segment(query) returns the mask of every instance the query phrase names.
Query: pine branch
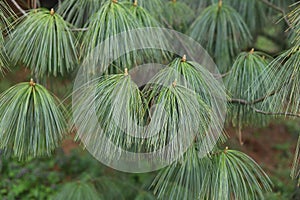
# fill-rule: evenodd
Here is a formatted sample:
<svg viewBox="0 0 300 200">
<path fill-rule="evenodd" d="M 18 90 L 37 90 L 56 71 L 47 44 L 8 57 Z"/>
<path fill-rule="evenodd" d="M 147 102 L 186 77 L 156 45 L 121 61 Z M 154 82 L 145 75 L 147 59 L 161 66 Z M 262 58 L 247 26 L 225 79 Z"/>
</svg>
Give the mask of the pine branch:
<svg viewBox="0 0 300 200">
<path fill-rule="evenodd" d="M 288 19 L 285 11 L 283 11 L 285 10 L 275 5 L 267 0 L 259 0 L 268 6 L 281 13 L 282 13 L 284 21 L 285 21 L 289 28 L 292 27 Z"/>
<path fill-rule="evenodd" d="M 247 101 L 243 99 L 230 99 L 228 102 L 230 103 L 244 105 L 250 105 L 251 108 L 257 113 L 263 114 L 266 115 L 272 115 L 277 116 L 281 115 L 285 116 L 296 117 L 300 118 L 300 114 L 296 114 L 285 112 L 268 112 L 260 110 L 254 107 L 253 105 L 259 103 L 263 101 L 267 98 L 272 96 L 276 93 L 275 91 L 261 98 L 255 100 L 251 102 Z"/>
<path fill-rule="evenodd" d="M 221 79 L 229 75 L 230 74 L 230 70 L 229 72 L 227 72 L 223 74 L 213 74 L 213 76 L 217 79 Z"/>
<path fill-rule="evenodd" d="M 27 14 L 24 9 L 22 9 L 18 3 L 14 0 L 11 0 L 11 1 L 15 6 L 22 14 L 26 16 Z"/>
<path fill-rule="evenodd" d="M 231 99 L 227 102 L 235 104 L 247 105 L 251 105 L 259 103 L 263 101 L 269 97 L 273 96 L 276 92 L 274 90 L 272 93 L 268 94 L 263 97 L 257 99 L 250 102 L 246 100 L 242 99 Z"/>
<path fill-rule="evenodd" d="M 277 116 L 281 115 L 293 117 L 297 117 L 300 118 L 300 114 L 296 114 L 284 112 L 280 113 L 274 112 L 268 112 L 260 110 L 254 107 L 253 104 L 255 104 L 261 102 L 269 96 L 265 96 L 267 97 L 263 97 L 259 99 L 255 100 L 251 102 L 249 102 L 245 100 L 241 99 L 233 99 L 229 100 L 229 103 L 234 103 L 242 105 L 250 105 L 251 108 L 257 113 L 263 114 L 266 115 L 272 115 Z M 274 92 L 273 96 L 275 94 Z"/>
<path fill-rule="evenodd" d="M 253 107 L 252 107 L 255 112 L 265 115 L 268 115 L 281 116 L 279 115 L 284 116 L 295 117 L 300 118 L 300 114 L 296 114 L 284 112 L 283 113 L 269 112 L 264 111 L 257 109 Z"/>
</svg>

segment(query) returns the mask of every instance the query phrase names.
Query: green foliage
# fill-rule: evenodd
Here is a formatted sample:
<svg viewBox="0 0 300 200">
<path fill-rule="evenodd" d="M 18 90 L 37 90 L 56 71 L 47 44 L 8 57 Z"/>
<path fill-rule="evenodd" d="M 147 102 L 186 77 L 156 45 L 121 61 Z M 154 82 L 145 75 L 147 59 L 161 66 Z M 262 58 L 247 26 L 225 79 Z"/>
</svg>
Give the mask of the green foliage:
<svg viewBox="0 0 300 200">
<path fill-rule="evenodd" d="M 251 158 L 241 152 L 230 150 L 219 151 L 211 153 L 209 157 L 199 158 L 196 150 L 190 149 L 183 159 L 169 166 L 157 176 L 154 182 L 155 191 L 160 199 L 179 199 L 183 200 L 187 199 L 246 199 L 263 199 L 265 191 L 271 191 L 270 181 L 266 174 L 262 170 Z"/>
<path fill-rule="evenodd" d="M 237 0 L 229 0 L 228 3 L 230 5 L 237 10 L 240 15 L 241 13 L 241 15 L 252 33 L 255 33 L 261 30 L 266 25 L 267 21 L 266 8 L 267 8 L 264 3 L 263 3 L 259 0 L 245 0 L 241 1 Z M 223 2 L 227 2 L 226 0 Z"/>
<path fill-rule="evenodd" d="M 174 153 L 188 149 L 186 153 L 163 171 L 155 178 L 151 189 L 148 190 L 150 175 L 128 175 L 114 172 L 103 167 L 98 168 L 98 162 L 89 158 L 78 159 L 78 154 L 73 155 L 68 159 L 62 158 L 56 163 L 50 160 L 38 160 L 21 167 L 13 161 L 0 161 L 1 182 L 0 199 L 45 199 L 52 195 L 56 199 L 123 199 L 148 200 L 156 199 L 151 190 L 153 189 L 160 199 L 184 200 L 197 199 L 264 199 L 264 192 L 270 192 L 270 180 L 257 164 L 250 158 L 241 152 L 225 149 L 224 151 L 208 149 L 202 142 L 206 137 L 212 143 L 223 142 L 226 136 L 216 137 L 217 133 L 224 133 L 219 119 L 221 110 L 227 105 L 220 105 L 226 98 L 225 90 L 213 74 L 199 64 L 176 58 L 166 67 L 157 73 L 144 88 L 138 88 L 126 69 L 124 74 L 114 74 L 123 70 L 148 61 L 169 62 L 169 56 L 162 51 L 146 50 L 138 50 L 126 54 L 109 64 L 109 70 L 99 78 L 82 86 L 81 91 L 85 98 L 78 99 L 75 112 L 79 123 L 77 137 L 92 148 L 88 149 L 95 155 L 100 154 L 116 160 L 119 155 L 111 144 L 102 142 L 103 137 L 107 137 L 117 146 L 130 151 L 151 151 L 160 149 L 167 144 L 171 145 L 173 151 L 160 158 L 165 159 L 172 158 Z M 116 44 L 110 43 L 101 50 L 97 49 L 100 43 L 119 33 L 144 27 L 161 27 L 157 21 L 164 16 L 165 20 L 160 21 L 172 25 L 176 30 L 185 31 L 193 20 L 195 13 L 200 14 L 189 30 L 190 35 L 207 49 L 222 73 L 230 71 L 224 79 L 230 96 L 234 99 L 240 99 L 250 103 L 266 96 L 271 96 L 262 103 L 254 103 L 250 105 L 235 104 L 230 107 L 229 117 L 232 123 L 240 129 L 247 125 L 257 126 L 268 118 L 258 114 L 252 109 L 257 108 L 267 111 L 300 114 L 300 92 L 299 5 L 287 16 L 292 26 L 292 46 L 269 64 L 270 58 L 265 54 L 258 52 L 239 52 L 248 47 L 251 41 L 250 32 L 258 36 L 264 28 L 270 14 L 277 19 L 282 18 L 283 13 L 294 0 L 267 0 L 280 7 L 268 13 L 268 8 L 259 0 L 218 0 L 163 1 L 159 0 L 105 0 L 69 0 L 62 3 L 58 10 L 59 15 L 52 10 L 39 9 L 31 11 L 16 21 L 16 29 L 10 33 L 10 17 L 14 15 L 4 2 L 0 1 L 0 73 L 6 72 L 11 58 L 13 64 L 28 67 L 35 76 L 46 82 L 46 75 L 67 75 L 78 65 L 75 31 L 79 31 L 81 38 L 81 59 L 93 57 L 96 63 L 83 63 L 88 64 L 106 64 L 96 56 L 114 57 L 120 49 L 129 50 L 132 42 L 151 44 L 157 37 L 164 46 L 167 42 L 161 33 L 154 33 L 152 38 L 145 39 L 144 35 L 124 38 L 126 42 Z M 32 82 L 21 83 L 0 94 L 0 149 L 20 160 L 27 160 L 33 157 L 49 156 L 59 144 L 67 130 L 66 111 L 62 104 L 42 86 Z M 293 178 L 299 178 L 299 138 L 292 174 Z M 276 150 L 289 150 L 289 144 L 273 145 Z M 155 135 L 143 140 L 141 146 L 136 136 Z M 89 113 L 92 109 L 96 111 L 96 121 L 91 120 Z M 177 136 L 184 136 L 180 142 L 170 143 Z M 181 145 L 190 140 L 194 142 L 193 146 L 187 147 Z M 199 157 L 202 151 L 211 152 L 205 157 Z M 49 167 L 40 167 L 39 161 L 45 162 Z M 58 186 L 62 186 L 60 193 L 54 195 Z M 285 186 L 282 182 L 278 181 L 281 188 Z M 283 22 L 280 28 L 286 29 Z M 38 176 L 29 176 L 37 172 Z M 104 151 L 98 150 L 104 146 Z"/>
<path fill-rule="evenodd" d="M 291 5 L 297 2 L 299 0 L 270 0 L 268 1 L 279 8 L 283 9 L 286 13 L 289 11 Z M 268 15 L 276 19 L 278 19 L 282 18 L 282 15 L 278 16 L 278 12 L 272 8 L 270 6 L 268 10 Z"/>
<path fill-rule="evenodd" d="M 55 159 L 42 159 L 32 160 L 26 163 L 21 163 L 13 159 L 7 159 L 3 158 L 0 151 L 0 171 L 1 175 L 0 190 L 0 199 L 22 199 L 26 200 L 37 199 L 51 199 L 51 195 L 55 194 L 57 191 L 57 187 L 59 183 L 64 177 L 63 172 L 55 171 L 53 169 L 57 163 Z"/>
<path fill-rule="evenodd" d="M 152 1 L 146 0 L 120 0 L 123 1 L 135 2 L 146 10 L 153 16 L 157 19 L 161 16 L 158 16 L 161 14 L 163 6 L 163 1 L 161 0 L 150 0 Z"/>
<path fill-rule="evenodd" d="M 20 63 L 31 69 L 36 76 L 42 77 L 45 75 L 52 75 L 57 76 L 58 74 L 63 75 L 66 73 L 71 71 L 76 66 L 77 60 L 77 56 L 75 44 L 75 37 L 70 30 L 70 25 L 64 21 L 62 17 L 57 14 L 53 10 L 37 9 L 39 10 L 34 10 L 28 13 L 28 16 L 21 20 L 14 31 L 12 33 L 7 43 L 7 50 L 9 55 L 15 64 Z"/>
<path fill-rule="evenodd" d="M 3 149 L 7 153 L 17 157 L 21 160 L 31 158 L 29 157 L 50 156 L 54 149 L 59 146 L 60 141 L 61 141 L 66 133 L 66 122 L 64 114 L 65 111 L 62 105 L 60 105 L 59 101 L 42 86 L 31 81 L 30 83 L 21 83 L 12 87 L 0 95 L 0 135 L 1 139 L 0 144 L 0 149 Z"/>
<path fill-rule="evenodd" d="M 88 64 L 95 67 L 98 65 L 105 66 L 106 64 L 110 64 L 109 73 L 113 73 L 118 72 L 120 67 L 124 68 L 126 67 L 130 69 L 145 59 L 149 59 L 153 60 L 157 57 L 161 58 L 162 54 L 165 58 L 167 56 L 163 53 L 159 52 L 159 57 L 155 51 L 147 50 L 127 52 L 126 50 L 131 46 L 135 44 L 150 44 L 154 41 L 141 35 L 133 38 L 130 34 L 124 36 L 124 41 L 129 44 L 124 46 L 121 44 L 117 43 L 112 39 L 101 45 L 107 45 L 103 48 L 98 46 L 105 40 L 120 33 L 144 27 L 155 27 L 159 26 L 155 19 L 142 7 L 126 1 L 123 2 L 107 1 L 96 14 L 92 16 L 86 32 L 83 37 L 83 43 L 82 45 L 83 55 L 88 55 L 87 58 L 92 57 L 96 63 Z M 105 63 L 101 60 L 99 60 L 99 56 L 113 57 L 116 56 L 119 49 L 123 49 L 127 53 L 112 63 Z M 161 38 L 163 42 L 163 35 L 158 33 L 153 33 L 153 38 Z M 111 46 L 116 45 L 115 48 Z"/>
<path fill-rule="evenodd" d="M 68 199 L 73 197 L 72 193 L 67 193 L 74 189 L 67 185 L 71 182 L 72 184 L 87 185 L 89 187 L 80 187 L 81 194 L 87 194 L 80 199 L 86 199 L 96 192 L 98 199 L 119 200 L 131 200 L 136 198 L 153 197 L 152 192 L 148 189 L 150 185 L 145 183 L 152 180 L 152 174 L 141 174 L 132 175 L 114 171 L 103 166 L 96 160 L 86 152 L 76 148 L 67 155 L 60 150 L 56 152 L 55 156 L 48 158 L 33 159 L 25 163 L 21 163 L 14 159 L 9 159 L 3 158 L 0 151 L 0 172 L 1 176 L 0 189 L 0 199 L 20 199 L 24 200 L 41 199 L 56 199 L 64 196 Z M 64 190 L 65 186 L 68 189 Z M 91 195 L 88 192 L 94 193 Z"/>
<path fill-rule="evenodd" d="M 88 85 L 84 86 L 85 89 L 89 94 L 94 93 L 94 97 L 84 99 L 77 102 L 76 105 L 77 112 L 79 113 L 78 117 L 74 120 L 79 122 L 77 128 L 81 130 L 77 137 L 86 144 L 93 147 L 89 150 L 95 154 L 100 153 L 114 152 L 114 147 L 112 147 L 108 144 L 104 144 L 99 141 L 104 141 L 101 138 L 106 136 L 118 146 L 120 146 L 125 149 L 133 147 L 137 139 L 126 133 L 138 134 L 142 134 L 139 125 L 143 124 L 143 118 L 145 111 L 143 110 L 144 106 L 144 101 L 140 91 L 136 84 L 132 81 L 130 75 L 126 74 L 121 74 L 104 76 L 97 80 L 96 86 L 93 84 L 90 88 Z M 98 120 L 101 126 L 101 130 L 95 130 L 95 124 L 90 124 L 91 121 L 88 109 L 95 109 Z M 99 145 L 106 145 L 105 152 L 99 152 Z M 113 158 L 117 155 L 109 154 Z M 96 89 L 96 93 L 92 91 Z M 92 140 L 89 138 L 95 138 Z"/>
<path fill-rule="evenodd" d="M 152 184 L 155 193 L 158 197 L 158 199 L 171 200 L 179 200 L 198 199 L 200 192 L 202 182 L 205 176 L 206 171 L 208 170 L 206 163 L 201 161 L 198 157 L 197 151 L 192 147 L 185 153 L 184 157 L 170 165 L 160 172 L 154 180 Z"/>
<path fill-rule="evenodd" d="M 202 1 L 196 0 L 183 0 L 183 2 L 184 2 L 191 8 L 197 13 L 195 14 L 200 14 L 204 9 L 213 3 L 216 3 L 216 0 L 200 0 Z"/>
<path fill-rule="evenodd" d="M 134 200 L 156 200 L 156 197 L 152 194 L 148 192 L 143 191 L 141 192 L 136 196 Z"/>
<path fill-rule="evenodd" d="M 83 48 L 84 52 L 90 52 L 99 44 L 106 39 L 119 33 L 125 31 L 133 29 L 138 27 L 137 21 L 135 21 L 133 16 L 125 6 L 121 3 L 111 1 L 107 1 L 91 18 L 89 23 L 87 32 L 85 34 L 83 44 Z"/>
<path fill-rule="evenodd" d="M 139 28 L 148 27 L 153 27 L 158 28 L 156 27 L 161 27 L 161 25 L 156 19 L 153 15 L 149 14 L 151 13 L 143 7 L 137 3 L 137 5 L 134 4 L 136 3 L 126 3 L 126 1 L 123 5 L 127 7 L 129 12 L 133 15 L 134 21 L 138 21 L 137 22 Z M 136 64 L 147 63 L 147 62 L 151 63 L 159 63 L 162 61 L 171 59 L 169 53 L 159 50 L 149 49 L 146 49 L 142 50 L 135 51 L 131 54 L 131 58 L 129 64 L 133 60 Z M 167 43 L 168 40 L 163 32 L 156 29 L 156 31 L 151 31 L 154 39 L 160 38 L 160 46 L 165 49 L 166 49 Z M 150 44 L 154 41 L 146 37 L 144 39 L 141 35 L 141 37 L 136 39 L 139 43 L 136 44 L 143 43 Z M 119 59 L 120 60 L 119 65 L 124 67 L 124 61 L 125 59 L 128 64 L 128 56 L 126 60 L 126 54 Z M 134 67 L 131 65 L 126 65 L 126 67 L 130 68 Z M 141 1 L 136 1 L 139 2 Z"/>
<path fill-rule="evenodd" d="M 1 31 L 8 31 L 11 26 L 12 26 L 11 21 L 15 19 L 16 17 L 15 13 L 12 10 L 6 2 L 7 1 L 1 1 L 0 4 L 0 27 Z"/>
<path fill-rule="evenodd" d="M 245 154 L 241 152 L 226 149 L 226 150 L 218 152 L 215 154 L 213 154 L 206 173 L 205 177 L 203 181 L 199 198 L 202 199 L 225 199 L 223 200 L 238 199 L 248 200 L 257 199 L 264 199 L 264 192 L 271 191 L 270 180 L 260 167 L 249 157 Z"/>
<path fill-rule="evenodd" d="M 269 56 L 263 53 L 252 50 L 249 52 L 243 52 L 239 54 L 233 65 L 229 75 L 225 77 L 225 84 L 228 92 L 232 99 L 240 99 L 245 101 L 249 103 L 249 105 L 243 105 L 236 103 L 230 106 L 229 115 L 227 119 L 232 123 L 234 127 L 238 127 L 240 135 L 241 130 L 243 126 L 252 125 L 258 126 L 259 125 L 264 125 L 267 121 L 267 117 L 260 114 L 256 113 L 253 107 L 260 109 L 261 107 L 261 102 L 254 102 L 265 97 L 269 89 L 268 88 L 271 83 L 264 79 L 258 78 L 265 74 L 271 59 Z M 272 82 L 272 79 L 268 80 Z M 240 136 L 240 142 L 241 140 L 241 134 Z"/>
<path fill-rule="evenodd" d="M 83 27 L 87 23 L 89 18 L 100 9 L 104 1 L 102 0 L 70 0 L 66 1 L 63 1 L 61 5 L 59 7 L 57 11 L 64 19 L 72 24 L 77 27 Z"/>
<path fill-rule="evenodd" d="M 294 10 L 290 12 L 288 16 L 292 26 L 291 30 L 292 32 L 292 36 L 291 43 L 296 46 L 300 46 L 300 5 L 298 5 L 298 6 L 294 8 Z"/>
<path fill-rule="evenodd" d="M 4 74 L 5 70 L 9 69 L 8 68 L 8 60 L 6 50 L 4 46 L 4 38 L 2 34 L 2 31 L 0 34 L 0 73 L 3 74 Z"/>
<path fill-rule="evenodd" d="M 221 138 L 216 138 L 213 134 L 209 132 L 210 128 L 216 131 L 222 132 L 222 125 L 213 109 L 217 104 L 218 100 L 222 99 L 226 96 L 223 88 L 219 86 L 217 80 L 205 68 L 194 62 L 186 62 L 179 58 L 176 58 L 165 68 L 160 71 L 149 83 L 143 90 L 149 105 L 153 104 L 160 105 L 151 115 L 151 121 L 147 134 L 156 136 L 149 139 L 150 146 L 154 146 L 154 149 L 161 149 L 165 144 L 170 142 L 175 136 L 185 134 L 186 138 L 195 137 L 201 142 L 205 136 L 209 137 L 212 143 Z M 174 145 L 174 149 L 179 148 L 177 143 L 171 143 Z M 157 124 L 161 124 L 161 130 L 157 130 Z M 222 102 L 218 106 L 222 107 Z M 206 148 L 205 144 L 202 148 Z M 179 142 L 186 142 L 183 140 Z"/>
<path fill-rule="evenodd" d="M 213 58 L 219 69 L 222 74 L 230 70 L 235 57 L 241 50 L 249 45 L 252 37 L 246 24 L 238 12 L 228 5 L 220 3 L 218 4 L 214 4 L 206 8 L 200 15 L 192 25 L 189 31 L 191 36 L 203 46 Z"/>
<path fill-rule="evenodd" d="M 138 4 L 136 5 L 132 3 L 123 3 L 129 8 L 130 12 L 131 13 L 132 13 L 135 18 L 139 23 L 141 27 L 156 27 L 160 26 L 157 20 L 146 10 L 141 6 Z"/>
<path fill-rule="evenodd" d="M 100 143 L 102 137 L 107 136 L 113 143 L 126 149 L 138 148 L 134 145 L 137 141 L 132 135 L 144 136 L 144 134 L 154 136 L 144 141 L 144 147 L 148 150 L 159 149 L 179 136 L 187 140 L 192 140 L 195 136 L 200 142 L 205 138 L 209 138 L 210 142 L 215 143 L 220 138 L 208 131 L 222 131 L 222 125 L 213 106 L 226 106 L 217 104 L 220 99 L 224 99 L 225 94 L 224 90 L 210 72 L 203 67 L 196 63 L 183 61 L 177 57 L 168 67 L 160 71 L 144 88 L 142 93 L 125 70 L 125 74 L 113 75 L 105 75 L 98 79 L 83 86 L 84 89 L 82 95 L 89 94 L 90 97 L 75 102 L 75 109 L 78 117 L 74 120 L 78 123 L 77 127 L 80 131 L 76 138 L 80 138 L 84 144 L 89 144 L 90 151 L 97 155 L 104 154 L 115 148 L 107 144 Z M 101 127 L 101 130 L 92 123 L 91 115 L 87 110 L 95 108 L 96 114 Z M 179 142 L 170 144 L 173 150 L 171 153 L 177 152 L 176 148 L 183 148 Z M 105 152 L 99 152 L 99 146 L 105 146 Z M 153 105 L 160 105 L 152 111 L 149 107 Z M 149 122 L 147 129 L 142 128 L 146 122 Z M 189 142 L 182 140 L 181 143 Z M 112 157 L 118 155 L 108 155 Z M 207 148 L 205 145 L 201 148 Z"/>
<path fill-rule="evenodd" d="M 187 5 L 183 2 L 178 1 L 174 0 L 172 0 L 164 4 L 163 15 L 162 17 L 166 19 L 167 25 L 169 25 L 173 28 L 178 31 L 185 32 L 194 18 L 195 16 L 195 14 L 193 10 Z M 180 16 L 182 17 L 177 17 Z"/>
<path fill-rule="evenodd" d="M 130 185 L 128 184 L 129 180 L 125 180 L 127 183 L 127 185 L 125 186 L 121 184 L 121 177 L 115 179 L 111 177 L 105 176 L 104 176 L 97 178 L 95 181 L 95 189 L 96 187 L 97 191 L 101 191 L 103 199 L 107 199 L 116 200 L 121 199 L 121 200 L 125 199 L 125 195 L 128 195 L 132 193 L 132 189 Z M 126 193 L 124 192 L 125 190 L 126 192 Z"/>
<path fill-rule="evenodd" d="M 98 60 L 97 55 L 99 55 L 97 47 L 102 42 L 110 37 L 115 35 L 124 31 L 128 31 L 139 27 L 138 21 L 134 20 L 135 17 L 125 5 L 124 7 L 124 3 L 120 3 L 112 1 L 108 1 L 104 3 L 100 10 L 91 17 L 90 22 L 88 26 L 88 29 L 84 35 L 82 47 L 84 55 L 96 55 L 92 57 L 96 60 Z M 129 65 L 135 62 L 135 57 L 125 56 L 121 63 L 117 63 L 117 66 L 120 67 L 122 63 L 129 63 Z M 116 50 L 113 49 L 118 49 L 122 47 L 116 47 L 112 48 L 109 44 L 106 48 L 107 48 L 107 52 L 110 52 L 110 54 L 114 54 Z"/>
<path fill-rule="evenodd" d="M 295 47 L 297 48 L 292 48 L 284 52 L 280 55 L 273 61 L 270 64 L 270 68 L 262 78 L 266 80 L 269 84 L 267 93 L 271 94 L 275 92 L 274 98 L 269 101 L 267 98 L 264 105 L 268 110 L 268 106 L 273 112 L 282 112 L 286 113 L 290 112 L 295 114 L 299 113 L 300 109 L 300 47 Z"/>
<path fill-rule="evenodd" d="M 295 156 L 293 164 L 293 166 L 291 174 L 292 178 L 298 179 L 298 186 L 300 186 L 300 137 L 299 137 L 296 149 Z"/>
<path fill-rule="evenodd" d="M 276 165 L 269 165 L 269 167 L 267 163 L 262 164 L 264 168 L 270 168 L 269 173 L 268 173 L 273 184 L 273 188 L 272 186 L 273 191 L 272 192 L 265 195 L 265 199 L 268 200 L 280 200 L 287 199 L 285 200 L 294 199 L 299 199 L 299 194 L 296 193 L 299 192 L 299 187 L 297 187 L 297 182 L 296 180 L 292 180 L 290 176 L 289 176 L 291 172 L 290 165 L 291 167 L 291 161 L 293 157 L 293 153 L 290 151 L 294 144 L 295 143 L 289 142 L 289 148 L 285 150 L 278 151 L 278 153 L 273 156 L 272 155 L 272 160 L 276 160 Z M 297 140 L 297 138 L 293 136 L 290 140 L 290 141 Z M 276 166 L 276 169 L 271 169 Z M 280 142 L 277 144 L 280 145 Z"/>
<path fill-rule="evenodd" d="M 10 27 L 11 27 L 11 23 L 10 18 L 14 18 L 15 16 L 15 15 L 5 1 L 1 1 L 0 4 L 0 73 L 3 74 L 4 74 L 5 71 L 8 70 L 8 65 L 9 63 L 6 50 L 5 47 L 5 42 L 3 34 L 8 32 Z"/>
<path fill-rule="evenodd" d="M 84 199 L 95 200 L 100 200 L 102 199 L 98 193 L 93 185 L 89 183 L 81 181 L 76 181 L 78 182 L 71 182 L 64 184 L 62 188 L 61 187 L 61 192 L 54 198 L 57 200 L 80 200 Z"/>
</svg>

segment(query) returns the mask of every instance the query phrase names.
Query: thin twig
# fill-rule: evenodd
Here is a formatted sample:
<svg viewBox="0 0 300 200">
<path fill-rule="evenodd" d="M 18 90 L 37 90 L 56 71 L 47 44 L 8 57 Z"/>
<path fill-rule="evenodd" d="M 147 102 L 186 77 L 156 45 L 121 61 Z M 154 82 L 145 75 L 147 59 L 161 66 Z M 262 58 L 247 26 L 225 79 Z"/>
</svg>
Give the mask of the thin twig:
<svg viewBox="0 0 300 200">
<path fill-rule="evenodd" d="M 296 117 L 300 118 L 300 114 L 286 113 L 279 113 L 271 112 L 267 112 L 257 109 L 253 107 L 252 107 L 255 112 L 266 115 L 272 115 L 277 116 L 275 115 L 280 116 L 278 115 L 285 116 Z"/>
<path fill-rule="evenodd" d="M 283 17 L 283 18 L 288 26 L 290 27 L 288 28 L 292 27 L 286 15 L 285 10 L 275 5 L 267 0 L 259 0 L 262 2 L 275 10 L 281 13 L 282 13 Z"/>
<path fill-rule="evenodd" d="M 220 79 L 225 77 L 229 75 L 230 74 L 230 70 L 229 72 L 227 72 L 223 74 L 213 74 L 213 75 L 216 79 Z"/>
<path fill-rule="evenodd" d="M 251 105 L 259 103 L 263 101 L 267 98 L 272 96 L 277 92 L 273 91 L 272 93 L 268 94 L 263 97 L 257 99 L 250 102 L 251 101 L 247 101 L 243 99 L 231 99 L 230 98 L 229 103 L 237 104 L 246 105 Z"/>
<path fill-rule="evenodd" d="M 33 9 L 36 9 L 37 7 L 37 1 L 35 0 L 33 0 Z"/>
<path fill-rule="evenodd" d="M 243 99 L 232 99 L 228 100 L 229 103 L 236 104 L 247 105 L 251 105 L 251 103 Z"/>
<path fill-rule="evenodd" d="M 260 110 L 254 107 L 253 105 L 257 103 L 261 102 L 267 98 L 274 95 L 276 93 L 275 91 L 261 98 L 255 100 L 251 102 L 241 99 L 231 99 L 230 98 L 229 103 L 234 103 L 243 105 L 247 105 L 251 108 L 257 113 L 263 114 L 266 115 L 283 116 L 297 117 L 300 118 L 300 114 L 296 114 L 285 112 L 280 113 L 272 112 L 268 112 Z"/>
<path fill-rule="evenodd" d="M 263 98 L 259 99 L 258 99 L 252 102 L 249 102 L 245 100 L 239 99 L 232 99 L 228 102 L 233 103 L 237 103 L 243 105 L 247 105 L 251 107 L 249 108 L 251 108 L 257 113 L 263 114 L 265 115 L 269 115 L 280 116 L 278 115 L 285 116 L 296 117 L 300 118 L 300 114 L 286 113 L 288 112 L 283 113 L 269 112 L 263 111 L 258 109 L 253 106 L 253 104 L 263 101 Z"/>
<path fill-rule="evenodd" d="M 28 14 L 24 11 L 26 10 L 23 10 L 20 6 L 15 0 L 11 0 L 11 1 L 15 6 L 22 14 L 26 16 Z"/>
<path fill-rule="evenodd" d="M 87 31 L 89 29 L 87 28 L 75 28 L 71 29 L 71 31 L 78 32 L 83 31 Z"/>
</svg>

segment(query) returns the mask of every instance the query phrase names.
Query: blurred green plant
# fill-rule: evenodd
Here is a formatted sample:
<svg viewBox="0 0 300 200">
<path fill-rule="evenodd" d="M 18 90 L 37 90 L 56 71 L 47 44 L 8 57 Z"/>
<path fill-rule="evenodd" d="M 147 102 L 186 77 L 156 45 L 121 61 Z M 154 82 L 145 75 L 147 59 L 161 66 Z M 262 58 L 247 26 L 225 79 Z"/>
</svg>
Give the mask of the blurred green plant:
<svg viewBox="0 0 300 200">
<path fill-rule="evenodd" d="M 16 16 L 9 6 L 5 1 L 1 1 L 0 4 L 0 73 L 3 74 L 10 68 L 8 68 L 9 64 L 9 58 L 8 58 L 5 46 L 4 34 L 7 34 L 10 30 L 12 25 L 11 22 L 13 18 L 14 20 Z"/>
<path fill-rule="evenodd" d="M 89 18 L 99 10 L 104 2 L 104 0 L 70 0 L 68 1 L 63 1 L 59 6 L 57 12 L 59 14 L 67 21 L 74 25 L 76 27 L 81 28 L 85 26 L 88 22 Z"/>
<path fill-rule="evenodd" d="M 190 36 L 200 43 L 208 52 L 212 57 L 217 65 L 220 72 L 225 73 L 230 70 L 234 60 L 238 53 L 249 45 L 252 39 L 250 32 L 246 24 L 240 14 L 233 8 L 227 4 L 223 4 L 221 0 L 217 3 L 206 8 L 195 21 L 191 26 L 189 32 Z"/>
<path fill-rule="evenodd" d="M 262 115 L 257 113 L 255 109 L 261 109 L 262 105 L 262 101 L 266 98 L 267 91 L 269 90 L 269 85 L 273 83 L 271 78 L 267 80 L 259 78 L 268 70 L 268 66 L 272 59 L 271 57 L 261 52 L 254 51 L 254 48 L 249 52 L 244 52 L 240 53 L 236 59 L 228 76 L 224 78 L 226 87 L 231 98 L 232 105 L 230 106 L 227 120 L 232 123 L 232 125 L 238 129 L 238 133 L 241 145 L 243 143 L 242 138 L 242 128 L 246 126 L 254 126 L 265 125 L 268 121 L 268 117 Z"/>
<path fill-rule="evenodd" d="M 181 32 L 185 32 L 188 28 L 192 21 L 195 17 L 195 13 L 194 12 L 188 5 L 183 2 L 182 2 L 175 0 L 171 0 L 166 3 L 164 3 L 164 7 L 162 14 L 163 22 L 167 23 L 167 27 L 170 26 L 174 29 Z M 180 16 L 182 17 L 177 17 Z"/>
</svg>

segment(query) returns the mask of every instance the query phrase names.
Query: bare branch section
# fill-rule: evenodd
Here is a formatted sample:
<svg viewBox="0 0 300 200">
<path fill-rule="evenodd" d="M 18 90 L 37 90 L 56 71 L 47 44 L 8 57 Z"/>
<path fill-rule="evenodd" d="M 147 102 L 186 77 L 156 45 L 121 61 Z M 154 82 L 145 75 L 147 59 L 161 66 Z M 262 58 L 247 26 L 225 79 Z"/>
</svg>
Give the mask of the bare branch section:
<svg viewBox="0 0 300 200">
<path fill-rule="evenodd" d="M 74 32 L 79 32 L 84 31 L 82 32 L 87 31 L 88 31 L 88 28 L 74 28 L 70 30 Z"/>
<path fill-rule="evenodd" d="M 15 0 L 11 0 L 11 1 L 14 5 L 23 15 L 27 15 L 26 11 L 20 7 L 20 6 Z"/>
<path fill-rule="evenodd" d="M 265 115 L 281 116 L 295 117 L 300 118 L 300 114 L 287 113 L 285 112 L 281 113 L 271 112 L 267 112 L 257 109 L 253 107 L 251 108 L 253 108 L 255 112 Z"/>
<path fill-rule="evenodd" d="M 231 71 L 227 72 L 223 74 L 213 74 L 213 76 L 217 79 L 221 79 L 229 75 L 231 72 L 229 72 Z"/>
<path fill-rule="evenodd" d="M 285 10 L 272 3 L 267 0 L 259 0 L 262 2 L 275 10 L 281 13 L 282 13 L 283 17 L 283 18 L 288 26 L 290 27 L 288 28 L 292 27 L 287 17 Z"/>
<path fill-rule="evenodd" d="M 232 99 L 228 100 L 228 103 L 244 105 L 245 106 L 249 106 L 257 113 L 265 115 L 281 116 L 294 117 L 300 118 L 300 114 L 289 113 L 285 112 L 280 113 L 274 112 L 268 112 L 260 110 L 254 107 L 253 105 L 259 103 L 263 101 L 269 97 L 274 95 L 276 93 L 275 91 L 263 97 L 250 102 L 242 99 Z"/>
<path fill-rule="evenodd" d="M 276 92 L 274 90 L 272 93 L 268 94 L 263 97 L 257 99 L 250 102 L 242 99 L 231 99 L 230 98 L 229 103 L 236 104 L 247 105 L 251 105 L 259 103 L 263 101 L 269 97 L 273 96 Z"/>
<path fill-rule="evenodd" d="M 240 104 L 245 106 L 247 105 L 251 107 L 249 108 L 251 108 L 257 113 L 261 114 L 266 115 L 281 116 L 294 117 L 300 118 L 300 114 L 297 114 L 285 112 L 280 113 L 274 112 L 268 112 L 261 110 L 258 109 L 253 106 L 253 104 L 258 103 L 264 100 L 263 99 L 263 98 L 259 99 L 258 99 L 252 102 L 249 102 L 245 100 L 239 99 L 233 99 L 229 100 L 229 103 L 233 103 Z"/>
</svg>

